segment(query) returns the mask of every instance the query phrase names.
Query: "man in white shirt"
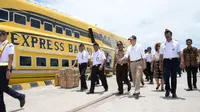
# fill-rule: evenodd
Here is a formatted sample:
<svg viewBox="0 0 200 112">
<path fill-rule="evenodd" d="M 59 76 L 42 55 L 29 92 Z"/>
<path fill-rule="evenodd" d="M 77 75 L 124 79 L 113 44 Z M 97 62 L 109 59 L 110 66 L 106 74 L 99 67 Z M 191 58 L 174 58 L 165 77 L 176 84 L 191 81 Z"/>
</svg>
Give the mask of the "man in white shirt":
<svg viewBox="0 0 200 112">
<path fill-rule="evenodd" d="M 111 55 L 110 57 L 109 53 L 107 53 L 106 58 L 106 67 L 109 68 L 110 68 L 111 59 Z"/>
<path fill-rule="evenodd" d="M 145 74 L 145 78 L 148 82 L 149 80 L 149 76 L 148 75 L 147 68 L 143 70 L 143 73 Z M 146 56 L 148 52 L 148 50 L 146 49 L 144 50 L 145 54 L 145 60 L 147 66 Z"/>
<path fill-rule="evenodd" d="M 104 52 L 99 49 L 99 45 L 98 43 L 94 43 L 93 45 L 94 49 L 94 52 L 92 54 L 92 60 L 90 64 L 91 72 L 91 84 L 90 91 L 86 94 L 92 94 L 94 93 L 96 78 L 97 80 L 97 75 L 99 75 L 99 77 L 106 92 L 107 90 L 108 92 L 108 86 L 106 76 L 104 74 L 104 65 L 106 58 Z"/>
<path fill-rule="evenodd" d="M 152 56 L 151 47 L 149 47 L 147 48 L 148 52 L 146 55 L 146 59 L 147 73 L 148 75 L 146 76 L 148 76 L 150 80 L 150 84 L 153 84 L 153 73 L 151 71 L 151 66 Z"/>
<path fill-rule="evenodd" d="M 11 77 L 12 65 L 14 54 L 14 46 L 13 44 L 8 42 L 7 38 L 7 34 L 9 34 L 3 30 L 0 30 L 0 112 L 6 112 L 6 107 L 4 101 L 3 92 L 4 92 L 13 97 L 19 100 L 20 102 L 20 107 L 23 107 L 25 104 L 25 95 L 17 92 L 8 86 L 9 82 L 9 80 Z"/>
<path fill-rule="evenodd" d="M 79 53 L 77 55 L 76 60 L 73 66 L 74 67 L 78 61 L 79 65 L 79 69 L 81 82 L 81 91 L 83 91 L 87 89 L 88 89 L 87 86 L 85 74 L 88 64 L 88 61 L 90 58 L 88 51 L 85 50 L 85 47 L 83 43 L 82 42 L 79 46 Z"/>
<path fill-rule="evenodd" d="M 166 89 L 165 97 L 168 97 L 170 95 L 170 91 L 172 93 L 172 97 L 175 98 L 177 98 L 176 92 L 177 84 L 177 70 L 179 65 L 180 67 L 178 60 L 179 56 L 181 59 L 181 65 L 184 66 L 184 62 L 181 53 L 180 43 L 179 42 L 172 39 L 172 32 L 170 30 L 166 29 L 164 35 L 165 33 L 166 41 L 161 44 L 160 53 L 160 70 L 163 71 L 164 78 L 165 84 L 165 91 Z M 169 83 L 170 75 L 171 77 L 171 89 Z"/>
<path fill-rule="evenodd" d="M 128 46 L 127 51 L 124 57 L 120 59 L 119 63 L 120 62 L 121 62 L 125 59 L 129 58 L 130 62 L 130 67 L 132 75 L 133 81 L 134 86 L 135 84 L 135 91 L 133 95 L 135 95 L 135 98 L 138 99 L 139 97 L 140 91 L 140 87 L 141 77 L 143 73 L 143 71 L 145 68 L 145 56 L 143 47 L 139 44 L 136 43 L 136 35 L 135 37 L 134 35 L 129 38 L 131 44 L 132 45 Z"/>
</svg>

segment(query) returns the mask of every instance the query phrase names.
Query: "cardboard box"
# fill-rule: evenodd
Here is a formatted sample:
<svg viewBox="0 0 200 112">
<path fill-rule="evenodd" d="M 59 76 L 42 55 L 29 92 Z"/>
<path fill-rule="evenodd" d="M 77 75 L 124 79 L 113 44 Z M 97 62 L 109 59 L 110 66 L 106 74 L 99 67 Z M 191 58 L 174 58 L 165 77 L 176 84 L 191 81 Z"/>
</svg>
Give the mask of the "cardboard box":
<svg viewBox="0 0 200 112">
<path fill-rule="evenodd" d="M 54 85 L 56 86 L 60 86 L 60 75 L 58 74 L 55 75 Z"/>
<path fill-rule="evenodd" d="M 56 86 L 60 85 L 62 89 L 63 88 L 71 88 L 78 87 L 79 85 L 79 76 L 80 78 L 79 72 L 78 70 L 70 69 L 64 69 L 60 70 L 59 74 L 56 75 L 55 80 L 55 84 Z"/>
</svg>

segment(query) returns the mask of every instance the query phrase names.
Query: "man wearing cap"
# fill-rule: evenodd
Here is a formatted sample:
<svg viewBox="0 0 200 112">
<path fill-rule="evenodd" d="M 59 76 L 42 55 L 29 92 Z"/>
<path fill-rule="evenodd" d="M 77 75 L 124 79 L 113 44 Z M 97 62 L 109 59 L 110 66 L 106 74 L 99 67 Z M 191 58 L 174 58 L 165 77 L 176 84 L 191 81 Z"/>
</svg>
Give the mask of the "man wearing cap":
<svg viewBox="0 0 200 112">
<path fill-rule="evenodd" d="M 92 94 L 94 93 L 96 78 L 97 80 L 97 75 L 99 75 L 99 77 L 106 92 L 107 90 L 108 92 L 108 86 L 106 76 L 104 74 L 104 65 L 106 57 L 105 56 L 104 52 L 99 49 L 99 45 L 98 43 L 94 43 L 93 45 L 94 49 L 94 52 L 92 54 L 92 60 L 90 64 L 91 72 L 91 84 L 90 91 L 86 94 Z"/>
<path fill-rule="evenodd" d="M 139 98 L 140 90 L 140 85 L 141 77 L 143 73 L 143 71 L 145 68 L 145 56 L 143 47 L 139 44 L 136 43 L 136 35 L 135 37 L 134 35 L 129 38 L 131 44 L 132 45 L 128 46 L 127 51 L 123 58 L 122 57 L 119 61 L 119 63 L 122 63 L 123 60 L 129 58 L 130 60 L 130 67 L 132 75 L 133 81 L 134 86 L 135 84 L 135 91 L 133 95 L 135 95 L 136 100 L 137 99 Z"/>
<path fill-rule="evenodd" d="M 123 80 L 126 85 L 127 83 L 128 89 L 128 93 L 131 89 L 131 85 L 128 79 L 128 59 L 123 60 L 120 64 L 119 61 L 119 59 L 123 58 L 125 54 L 125 51 L 123 49 L 124 47 L 122 42 L 120 41 L 118 41 L 117 44 L 118 49 L 117 50 L 115 53 L 113 68 L 114 69 L 113 71 L 117 70 L 116 71 L 116 76 L 118 87 L 118 92 L 119 90 L 118 95 L 124 94 L 123 93 Z"/>
<path fill-rule="evenodd" d="M 146 55 L 146 61 L 147 71 L 147 75 L 149 78 L 147 79 L 150 79 L 150 84 L 153 84 L 153 73 L 151 71 L 151 64 L 152 58 L 151 47 L 149 47 L 147 48 L 148 52 Z"/>
<path fill-rule="evenodd" d="M 11 77 L 11 68 L 13 60 L 14 54 L 14 46 L 13 44 L 8 42 L 7 38 L 7 34 L 9 34 L 3 30 L 0 30 L 0 112 L 6 112 L 6 109 L 4 101 L 3 92 L 4 92 L 15 98 L 19 100 L 20 104 L 20 107 L 23 107 L 25 104 L 25 95 L 17 92 L 8 86 L 9 80 Z"/>
<path fill-rule="evenodd" d="M 87 68 L 88 62 L 88 61 L 90 58 L 88 51 L 85 50 L 85 47 L 83 43 L 82 42 L 79 46 L 79 53 L 77 55 L 76 60 L 73 66 L 73 69 L 77 62 L 79 63 L 79 68 L 81 83 L 81 91 L 83 91 L 87 89 L 87 86 L 85 74 Z"/>
<path fill-rule="evenodd" d="M 165 84 L 165 88 L 166 92 L 165 93 L 165 97 L 168 97 L 170 95 L 170 91 L 172 93 L 172 97 L 175 98 L 177 98 L 176 92 L 177 84 L 177 70 L 179 65 L 180 67 L 178 60 L 180 56 L 182 68 L 184 65 L 184 61 L 182 56 L 181 53 L 180 43 L 177 41 L 172 39 L 172 32 L 170 30 L 166 29 L 164 33 L 165 37 L 166 37 L 166 41 L 161 44 L 160 53 L 160 70 L 163 71 L 164 80 Z M 171 75 L 171 88 L 169 82 L 169 81 Z"/>
</svg>

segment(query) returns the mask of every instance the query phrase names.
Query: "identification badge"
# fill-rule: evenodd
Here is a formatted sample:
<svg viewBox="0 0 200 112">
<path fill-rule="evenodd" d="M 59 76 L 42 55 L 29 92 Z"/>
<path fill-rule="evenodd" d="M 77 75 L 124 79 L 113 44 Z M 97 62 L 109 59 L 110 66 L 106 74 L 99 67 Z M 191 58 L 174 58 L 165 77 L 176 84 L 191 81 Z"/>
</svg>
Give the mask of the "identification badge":
<svg viewBox="0 0 200 112">
<path fill-rule="evenodd" d="M 96 61 L 99 61 L 99 57 L 98 58 L 97 56 Z"/>
<path fill-rule="evenodd" d="M 84 58 L 83 54 L 81 58 L 83 59 Z"/>
</svg>

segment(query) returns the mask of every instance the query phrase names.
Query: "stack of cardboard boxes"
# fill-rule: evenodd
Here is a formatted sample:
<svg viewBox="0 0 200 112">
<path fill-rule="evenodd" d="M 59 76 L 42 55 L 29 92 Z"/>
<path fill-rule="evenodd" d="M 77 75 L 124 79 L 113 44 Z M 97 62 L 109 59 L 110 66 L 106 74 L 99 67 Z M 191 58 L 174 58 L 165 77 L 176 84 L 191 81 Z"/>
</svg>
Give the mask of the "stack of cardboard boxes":
<svg viewBox="0 0 200 112">
<path fill-rule="evenodd" d="M 55 86 L 61 86 L 61 88 L 71 88 L 78 87 L 79 85 L 79 72 L 77 70 L 71 69 L 62 69 L 61 71 L 60 69 L 59 75 L 58 73 L 55 77 Z"/>
</svg>

